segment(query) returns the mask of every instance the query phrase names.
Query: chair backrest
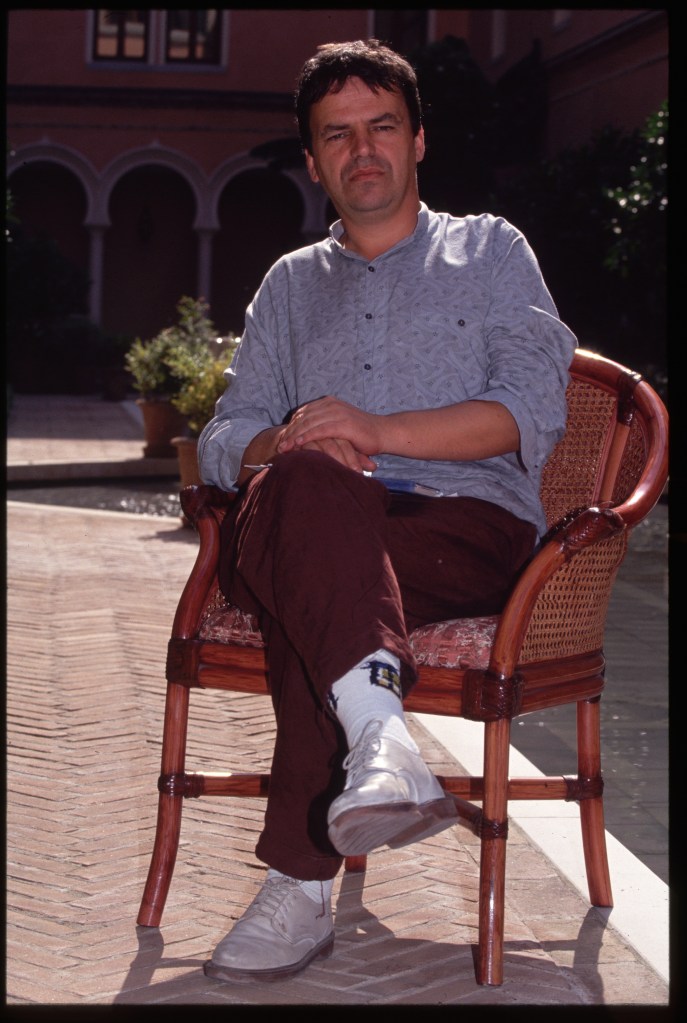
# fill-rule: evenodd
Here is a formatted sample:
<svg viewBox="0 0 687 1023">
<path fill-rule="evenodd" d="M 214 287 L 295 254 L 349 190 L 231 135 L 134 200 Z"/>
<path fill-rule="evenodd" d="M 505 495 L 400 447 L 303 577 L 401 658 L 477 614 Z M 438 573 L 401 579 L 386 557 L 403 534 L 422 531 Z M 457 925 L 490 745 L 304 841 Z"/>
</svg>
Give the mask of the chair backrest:
<svg viewBox="0 0 687 1023">
<path fill-rule="evenodd" d="M 668 435 L 667 412 L 657 393 L 636 374 L 613 361 L 579 349 L 573 360 L 568 391 L 568 420 L 566 433 L 553 452 L 544 470 L 541 494 L 549 527 L 555 527 L 579 509 L 602 506 L 614 508 L 626 528 L 607 539 L 590 545 L 565 562 L 542 587 L 533 610 L 521 650 L 520 663 L 570 656 L 601 649 L 609 598 L 617 570 L 625 555 L 630 531 L 654 508 L 666 485 L 668 457 Z"/>
<path fill-rule="evenodd" d="M 615 362 L 587 351 L 577 349 L 571 368 L 571 380 L 567 391 L 568 417 L 566 433 L 552 453 L 544 470 L 541 491 L 548 526 L 552 527 L 574 509 L 610 502 L 614 506 L 625 502 L 637 487 L 651 457 L 667 456 L 665 408 L 655 392 L 636 374 Z M 665 475 L 660 471 L 651 478 L 652 493 L 647 495 L 646 515 L 659 498 L 665 482 Z"/>
</svg>

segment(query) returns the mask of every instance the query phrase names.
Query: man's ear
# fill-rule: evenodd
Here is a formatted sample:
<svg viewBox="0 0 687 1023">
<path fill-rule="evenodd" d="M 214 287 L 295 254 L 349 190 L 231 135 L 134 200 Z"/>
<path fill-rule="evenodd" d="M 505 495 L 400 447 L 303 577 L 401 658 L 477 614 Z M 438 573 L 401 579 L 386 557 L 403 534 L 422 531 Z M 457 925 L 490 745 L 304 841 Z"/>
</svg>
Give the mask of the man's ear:
<svg viewBox="0 0 687 1023">
<path fill-rule="evenodd" d="M 311 179 L 315 183 L 319 183 L 319 177 L 316 170 L 314 158 L 310 152 L 306 149 L 304 152 L 307 170 Z"/>
<path fill-rule="evenodd" d="M 425 147 L 424 128 L 421 126 L 415 138 L 415 149 L 416 159 L 418 163 L 421 162 L 425 154 Z"/>
</svg>

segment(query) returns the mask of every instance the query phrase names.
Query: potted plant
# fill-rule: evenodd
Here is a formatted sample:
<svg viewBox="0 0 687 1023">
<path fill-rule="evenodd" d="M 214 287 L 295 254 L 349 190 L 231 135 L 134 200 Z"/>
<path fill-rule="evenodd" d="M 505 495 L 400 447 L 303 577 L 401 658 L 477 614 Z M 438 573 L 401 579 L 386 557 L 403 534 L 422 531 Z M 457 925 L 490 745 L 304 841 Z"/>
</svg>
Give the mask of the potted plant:
<svg viewBox="0 0 687 1023">
<path fill-rule="evenodd" d="M 177 305 L 178 323 L 164 329 L 150 340 L 135 339 L 125 357 L 126 368 L 131 375 L 133 386 L 141 394 L 138 403 L 143 415 L 146 442 L 143 455 L 150 457 L 173 457 L 177 454 L 171 438 L 184 432 L 187 425 L 185 417 L 173 402 L 185 382 L 178 369 L 178 357 L 184 354 L 201 356 L 216 336 L 216 331 L 207 316 L 207 304 L 203 301 L 184 296 Z"/>
<path fill-rule="evenodd" d="M 216 335 L 204 345 L 193 349 L 177 349 L 170 358 L 170 364 L 181 383 L 178 393 L 171 399 L 174 406 L 185 417 L 187 428 L 185 435 L 174 437 L 173 442 L 177 449 L 182 487 L 200 482 L 197 459 L 197 439 L 206 423 L 213 417 L 216 402 L 225 390 L 227 383 L 224 373 L 231 361 L 238 344 L 238 338 L 231 333 L 223 338 Z"/>
</svg>

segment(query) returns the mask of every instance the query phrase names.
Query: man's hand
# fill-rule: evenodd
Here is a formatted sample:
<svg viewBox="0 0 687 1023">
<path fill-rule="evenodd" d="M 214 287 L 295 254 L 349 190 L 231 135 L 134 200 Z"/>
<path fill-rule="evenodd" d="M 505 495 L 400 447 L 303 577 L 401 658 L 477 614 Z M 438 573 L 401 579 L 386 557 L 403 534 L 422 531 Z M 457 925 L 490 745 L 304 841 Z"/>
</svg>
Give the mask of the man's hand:
<svg viewBox="0 0 687 1023">
<path fill-rule="evenodd" d="M 381 452 L 380 417 L 363 411 L 338 398 L 328 396 L 308 403 L 297 410 L 284 430 L 277 446 L 277 453 L 301 449 L 315 449 L 324 451 L 350 467 L 359 471 L 366 470 L 373 471 L 377 466 L 369 456 Z"/>
<path fill-rule="evenodd" d="M 517 451 L 520 444 L 518 425 L 509 410 L 502 403 L 480 400 L 466 401 L 436 409 L 412 411 L 378 415 L 365 412 L 335 397 L 328 396 L 305 404 L 295 412 L 288 426 L 271 427 L 254 438 L 244 454 L 244 463 L 267 463 L 278 453 L 306 449 L 323 451 L 357 472 L 376 470 L 377 466 L 370 456 L 383 453 L 426 460 L 472 461 Z M 248 471 L 243 469 L 238 482 L 246 478 Z"/>
<path fill-rule="evenodd" d="M 306 404 L 298 409 L 279 440 L 277 452 L 288 451 L 331 440 L 349 443 L 359 455 L 363 469 L 375 467 L 370 457 L 381 453 L 427 460 L 471 461 L 517 451 L 520 443 L 518 425 L 509 410 L 497 401 L 470 400 L 435 409 L 410 411 L 378 415 L 365 412 L 335 397 L 328 396 Z"/>
<path fill-rule="evenodd" d="M 326 453 L 341 463 L 357 472 L 374 471 L 377 467 L 376 463 L 357 450 L 346 440 L 334 438 L 326 438 L 297 445 L 297 450 L 316 450 Z M 284 448 L 278 447 L 278 453 L 287 450 L 293 450 L 293 448 Z"/>
<path fill-rule="evenodd" d="M 239 485 L 252 476 L 253 470 L 244 467 L 250 464 L 265 464 L 271 462 L 276 455 L 290 450 L 317 450 L 329 455 L 345 466 L 357 472 L 373 471 L 378 467 L 366 454 L 356 448 L 351 441 L 342 436 L 330 435 L 329 430 L 318 428 L 316 437 L 309 436 L 308 440 L 302 437 L 304 424 L 312 433 L 316 430 L 308 410 L 326 400 L 336 403 L 337 399 L 321 399 L 303 406 L 296 411 L 288 425 L 271 427 L 256 435 L 245 450 L 242 461 L 244 466 L 239 474 L 237 481 Z M 359 411 L 350 406 L 345 406 L 355 412 Z M 316 421 L 322 421 L 319 413 Z M 337 402 L 344 407 L 347 403 Z M 296 437 L 300 438 L 298 442 L 294 441 Z M 367 414 L 359 413 L 360 417 Z"/>
</svg>

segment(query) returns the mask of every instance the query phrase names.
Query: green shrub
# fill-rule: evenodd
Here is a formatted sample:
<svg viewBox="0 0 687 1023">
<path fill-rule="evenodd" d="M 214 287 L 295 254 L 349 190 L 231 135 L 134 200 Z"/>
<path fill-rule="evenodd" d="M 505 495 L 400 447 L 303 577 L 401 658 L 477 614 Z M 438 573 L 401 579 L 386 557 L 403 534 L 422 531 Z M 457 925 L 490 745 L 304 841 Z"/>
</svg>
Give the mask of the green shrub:
<svg viewBox="0 0 687 1023">
<path fill-rule="evenodd" d="M 169 400 L 188 420 L 189 431 L 194 435 L 199 434 L 205 424 L 213 416 L 215 403 L 227 385 L 223 373 L 230 363 L 239 340 L 232 334 L 220 338 L 213 322 L 208 318 L 208 303 L 185 296 L 177 303 L 178 323 L 163 330 L 151 340 L 135 339 L 125 358 L 126 366 L 132 376 L 135 387 L 145 399 Z"/>
<path fill-rule="evenodd" d="M 201 357 L 189 358 L 186 354 L 178 353 L 174 361 L 176 371 L 183 380 L 179 393 L 171 400 L 176 408 L 187 417 L 189 430 L 192 436 L 198 436 L 207 422 L 213 417 L 216 402 L 226 388 L 227 382 L 224 373 L 230 364 L 239 340 L 231 334 L 228 338 L 217 338 L 215 344 L 207 347 Z"/>
</svg>

